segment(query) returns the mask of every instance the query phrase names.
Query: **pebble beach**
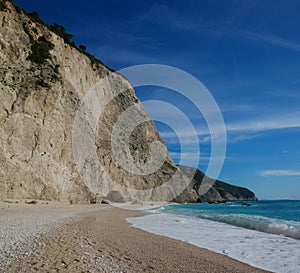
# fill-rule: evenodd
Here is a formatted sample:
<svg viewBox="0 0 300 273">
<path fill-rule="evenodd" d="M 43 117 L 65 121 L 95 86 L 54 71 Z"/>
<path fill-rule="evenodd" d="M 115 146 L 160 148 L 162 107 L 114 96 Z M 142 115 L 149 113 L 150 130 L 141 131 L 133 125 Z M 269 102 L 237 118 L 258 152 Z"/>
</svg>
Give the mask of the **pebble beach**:
<svg viewBox="0 0 300 273">
<path fill-rule="evenodd" d="M 133 227 L 127 223 L 126 218 L 143 216 L 145 212 L 134 210 L 126 210 L 107 205 L 72 205 L 61 203 L 45 202 L 41 201 L 34 205 L 26 204 L 22 200 L 17 203 L 0 202 L 0 211 L 1 226 L 0 233 L 0 272 L 213 272 L 268 272 L 242 263 L 225 256 L 173 239 L 149 233 Z"/>
</svg>

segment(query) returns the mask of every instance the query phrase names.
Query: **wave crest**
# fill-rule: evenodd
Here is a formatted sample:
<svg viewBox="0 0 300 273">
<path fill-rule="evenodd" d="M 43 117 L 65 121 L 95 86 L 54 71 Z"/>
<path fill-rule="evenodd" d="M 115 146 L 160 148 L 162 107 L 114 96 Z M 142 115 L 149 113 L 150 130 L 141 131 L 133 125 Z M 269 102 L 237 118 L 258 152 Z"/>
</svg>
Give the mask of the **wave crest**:
<svg viewBox="0 0 300 273">
<path fill-rule="evenodd" d="M 198 215 L 199 218 L 209 220 L 221 222 L 244 228 L 280 235 L 282 235 L 296 239 L 300 239 L 300 223 L 294 221 L 290 221 L 270 218 L 259 216 L 246 215 L 238 214 L 228 214 L 226 215 Z"/>
</svg>

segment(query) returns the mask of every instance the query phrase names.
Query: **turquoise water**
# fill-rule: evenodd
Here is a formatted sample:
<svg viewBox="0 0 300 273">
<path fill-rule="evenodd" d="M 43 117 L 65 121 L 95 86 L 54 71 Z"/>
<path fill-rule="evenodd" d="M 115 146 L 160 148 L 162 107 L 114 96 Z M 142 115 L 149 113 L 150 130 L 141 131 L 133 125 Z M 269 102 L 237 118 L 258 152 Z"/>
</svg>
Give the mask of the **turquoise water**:
<svg viewBox="0 0 300 273">
<path fill-rule="evenodd" d="M 271 201 L 246 201 L 252 206 L 242 206 L 241 202 L 236 202 L 221 204 L 182 204 L 168 205 L 162 208 L 163 212 L 168 213 L 177 214 L 204 219 L 221 222 L 240 227 L 253 230 L 256 230 L 269 233 L 282 235 L 296 239 L 300 239 L 300 201 L 282 200 L 275 200 Z"/>
</svg>

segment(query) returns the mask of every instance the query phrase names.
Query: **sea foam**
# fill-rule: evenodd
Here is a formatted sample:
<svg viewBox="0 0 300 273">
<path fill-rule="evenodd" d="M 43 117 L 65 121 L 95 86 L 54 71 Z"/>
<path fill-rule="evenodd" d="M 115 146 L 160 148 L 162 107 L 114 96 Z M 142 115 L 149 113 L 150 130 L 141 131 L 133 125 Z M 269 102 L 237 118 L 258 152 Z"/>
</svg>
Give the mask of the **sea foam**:
<svg viewBox="0 0 300 273">
<path fill-rule="evenodd" d="M 200 218 L 225 223 L 249 229 L 270 233 L 280 235 L 282 235 L 296 239 L 300 239 L 300 223 L 295 221 L 276 219 L 261 216 L 253 215 L 234 214 L 212 215 L 207 215 L 203 214 L 196 217 Z"/>
<path fill-rule="evenodd" d="M 194 245 L 208 249 L 217 253 L 225 254 L 232 258 L 251 265 L 260 268 L 275 272 L 284 273 L 291 273 L 300 272 L 300 240 L 293 239 L 283 236 L 261 232 L 256 230 L 251 230 L 236 226 L 210 220 L 186 216 L 164 213 L 157 213 L 135 218 L 129 218 L 128 221 L 136 227 L 153 233 L 184 241 Z M 277 225 L 269 228 L 278 229 Z M 285 228 L 281 226 L 280 229 L 283 230 Z"/>
</svg>

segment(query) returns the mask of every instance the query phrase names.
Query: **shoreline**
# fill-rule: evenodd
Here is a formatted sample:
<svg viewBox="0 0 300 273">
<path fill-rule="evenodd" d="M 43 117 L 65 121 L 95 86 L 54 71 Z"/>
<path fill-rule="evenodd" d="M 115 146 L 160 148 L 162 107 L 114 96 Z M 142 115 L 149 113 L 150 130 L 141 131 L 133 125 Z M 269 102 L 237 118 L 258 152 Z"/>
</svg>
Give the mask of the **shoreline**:
<svg viewBox="0 0 300 273">
<path fill-rule="evenodd" d="M 35 205 L 31 207 L 21 205 L 2 210 L 0 210 L 8 215 L 16 213 L 26 213 L 41 212 L 45 214 L 58 210 L 62 213 L 69 212 L 75 213 L 70 216 L 71 221 L 63 221 L 57 226 L 38 237 L 33 253 L 18 259 L 9 267 L 3 272 L 39 272 L 43 271 L 74 272 L 118 272 L 245 272 L 267 272 L 267 271 L 255 268 L 220 254 L 177 240 L 167 237 L 153 234 L 134 227 L 127 222 L 127 218 L 143 216 L 146 212 L 134 210 L 124 210 L 107 205 L 72 205 L 60 204 L 50 205 Z"/>
</svg>

